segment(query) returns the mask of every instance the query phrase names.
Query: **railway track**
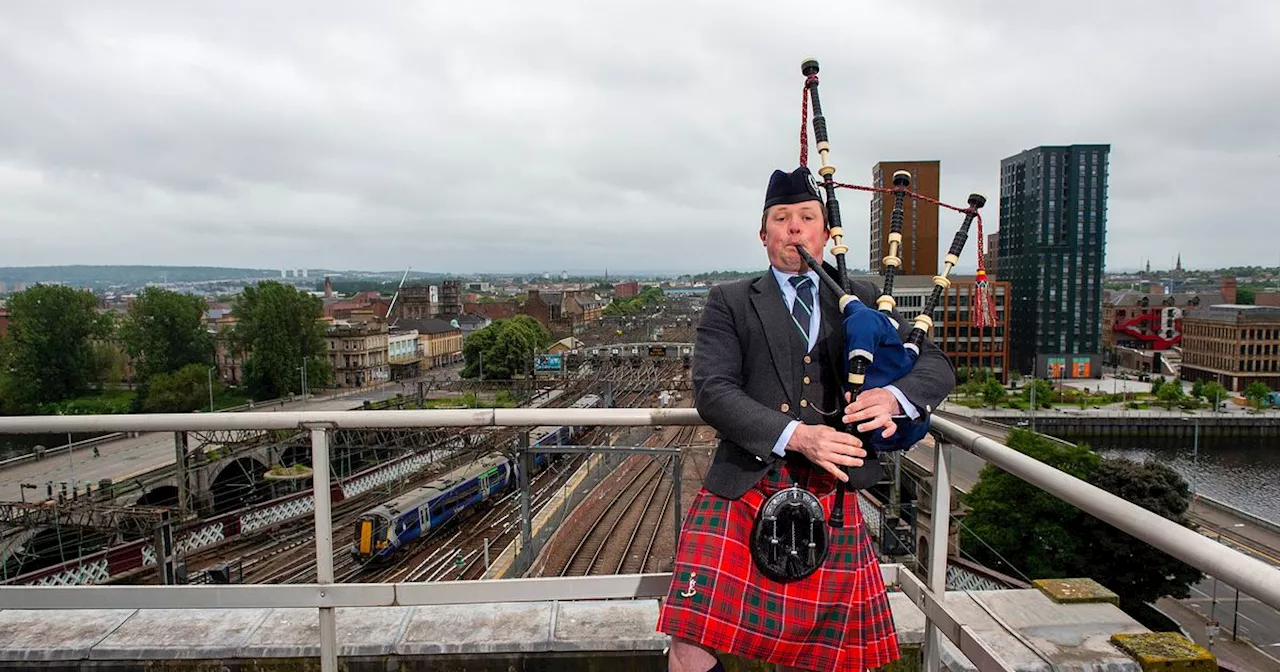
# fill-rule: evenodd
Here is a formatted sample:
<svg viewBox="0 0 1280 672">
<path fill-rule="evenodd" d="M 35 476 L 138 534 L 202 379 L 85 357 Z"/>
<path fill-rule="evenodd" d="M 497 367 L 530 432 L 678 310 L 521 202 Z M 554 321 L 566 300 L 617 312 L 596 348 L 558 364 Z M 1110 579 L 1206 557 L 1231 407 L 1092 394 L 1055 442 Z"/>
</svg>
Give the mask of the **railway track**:
<svg viewBox="0 0 1280 672">
<path fill-rule="evenodd" d="M 217 546 L 195 552 L 184 557 L 189 574 L 194 575 L 224 563 L 236 565 L 243 572 L 243 583 L 289 583 L 311 581 L 316 577 L 314 546 L 314 520 L 309 517 L 259 531 Z M 490 435 L 490 442 L 469 451 L 442 460 L 423 472 L 401 483 L 392 490 L 382 490 L 366 493 L 335 505 L 332 514 L 335 577 L 355 573 L 361 569 L 346 551 L 350 542 L 350 531 L 361 513 L 376 505 L 379 500 L 393 497 L 428 482 L 515 436 L 516 430 L 509 432 L 496 432 Z M 561 396 L 544 407 L 548 408 L 563 407 L 579 395 L 574 384 Z M 156 582 L 156 576 L 152 573 L 141 582 Z M 460 428 L 459 435 L 471 432 L 473 428 Z"/>
<path fill-rule="evenodd" d="M 487 540 L 490 561 L 520 535 L 518 492 L 511 492 L 490 506 L 478 520 L 458 521 L 469 531 L 450 534 L 449 530 L 458 527 L 452 525 L 430 537 L 418 549 L 410 551 L 389 568 L 354 573 L 352 581 L 403 582 L 479 579 L 488 571 L 484 549 Z M 653 401 L 664 382 L 680 372 L 679 365 L 649 366 L 636 369 L 617 368 L 604 371 L 604 380 L 614 383 L 628 383 L 628 389 L 614 397 L 615 406 L 623 407 L 644 405 Z M 556 494 L 585 460 L 585 456 L 575 456 L 571 459 L 561 461 L 558 473 L 550 481 L 542 480 L 549 472 L 544 472 L 531 483 L 531 516 L 536 519 L 546 508 L 564 502 Z M 595 429 L 578 441 L 581 445 L 603 444 L 608 433 L 606 429 Z"/>
<path fill-rule="evenodd" d="M 631 551 L 640 529 L 640 522 L 652 507 L 659 490 L 658 486 L 671 463 L 671 457 L 659 460 L 648 459 L 625 486 L 616 491 L 600 516 L 594 521 L 570 556 L 568 561 L 559 572 L 559 576 L 580 576 L 594 574 L 613 574 L 618 573 Z M 610 543 L 618 533 L 631 530 L 626 545 Z M 667 487 L 667 496 L 660 499 L 664 506 L 671 492 Z"/>
<path fill-rule="evenodd" d="M 519 435 L 519 429 L 490 431 L 484 445 L 446 459 L 391 489 L 371 492 L 334 505 L 332 516 L 336 581 L 416 581 L 468 579 L 480 578 L 486 570 L 484 547 L 487 537 L 491 560 L 520 534 L 518 497 L 515 492 L 508 493 L 488 507 L 450 525 L 390 567 L 364 567 L 349 555 L 350 532 L 360 514 L 384 500 L 419 486 Z M 183 557 L 189 576 L 197 576 L 216 565 L 227 564 L 239 569 L 244 583 L 293 583 L 315 581 L 314 520 L 306 518 L 268 528 Z M 682 372 L 676 364 L 667 366 L 621 367 L 602 369 L 583 379 L 569 379 L 564 394 L 544 407 L 564 407 L 586 391 L 607 381 L 625 388 L 613 400 L 617 408 L 651 404 L 656 393 Z M 556 494 L 584 458 L 579 456 L 558 461 L 556 468 L 544 470 L 533 479 L 533 515 L 558 502 Z M 586 444 L 602 441 L 606 430 L 597 429 L 579 442 Z M 136 583 L 155 583 L 156 575 L 152 572 L 129 581 Z M 458 434 L 473 430 L 464 427 Z"/>
<path fill-rule="evenodd" d="M 567 521 L 559 536 L 562 542 L 577 540 L 570 552 L 550 551 L 538 574 L 545 576 L 568 576 L 598 574 L 641 573 L 656 570 L 671 552 L 664 540 L 674 535 L 672 513 L 674 486 L 671 476 L 672 457 L 635 456 L 619 467 L 611 477 L 597 488 L 604 495 L 596 497 L 598 503 L 583 509 L 578 520 Z M 679 427 L 663 433 L 660 447 L 678 447 L 689 443 L 698 431 L 696 427 Z M 664 547 L 663 553 L 654 552 L 660 545 Z"/>
</svg>

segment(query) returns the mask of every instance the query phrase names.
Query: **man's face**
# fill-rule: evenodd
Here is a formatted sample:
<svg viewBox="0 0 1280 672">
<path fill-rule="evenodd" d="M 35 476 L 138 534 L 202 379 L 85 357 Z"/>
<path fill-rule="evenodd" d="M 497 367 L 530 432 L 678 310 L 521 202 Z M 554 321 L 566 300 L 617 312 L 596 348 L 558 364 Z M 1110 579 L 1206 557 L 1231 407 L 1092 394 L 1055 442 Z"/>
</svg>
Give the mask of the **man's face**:
<svg viewBox="0 0 1280 672">
<path fill-rule="evenodd" d="M 760 233 L 761 241 L 766 249 L 771 265 L 783 272 L 801 273 L 807 270 L 804 261 L 794 247 L 800 243 L 815 260 L 822 261 L 824 249 L 830 234 L 825 227 L 822 204 L 816 200 L 792 204 L 773 205 L 766 213 L 764 225 Z"/>
</svg>

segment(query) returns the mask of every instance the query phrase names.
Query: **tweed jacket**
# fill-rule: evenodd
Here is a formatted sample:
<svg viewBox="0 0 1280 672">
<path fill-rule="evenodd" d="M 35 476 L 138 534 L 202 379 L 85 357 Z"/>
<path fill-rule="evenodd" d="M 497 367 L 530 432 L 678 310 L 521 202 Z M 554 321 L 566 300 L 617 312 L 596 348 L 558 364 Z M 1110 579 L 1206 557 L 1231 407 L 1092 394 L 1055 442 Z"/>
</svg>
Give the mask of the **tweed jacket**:
<svg viewBox="0 0 1280 672">
<path fill-rule="evenodd" d="M 703 483 L 707 490 L 724 498 L 737 499 L 756 483 L 775 462 L 774 445 L 793 416 L 779 410 L 785 406 L 798 409 L 803 349 L 774 274 L 768 269 L 761 276 L 717 285 L 711 289 L 699 323 L 691 366 L 696 410 L 708 424 L 717 430 L 719 445 Z M 955 373 L 950 361 L 931 340 L 926 340 L 912 371 L 894 384 L 921 414 L 919 421 L 924 421 L 955 386 Z M 837 298 L 827 287 L 819 286 L 820 329 L 813 353 L 826 349 L 826 360 L 837 365 L 845 360 L 843 324 Z M 866 281 L 854 281 L 854 292 L 865 305 L 873 306 L 879 290 Z M 904 339 L 913 326 L 895 311 L 892 315 Z M 829 379 L 844 380 L 843 369 Z M 827 424 L 839 426 L 840 413 Z M 836 271 L 827 265 L 828 273 L 835 277 Z"/>
</svg>

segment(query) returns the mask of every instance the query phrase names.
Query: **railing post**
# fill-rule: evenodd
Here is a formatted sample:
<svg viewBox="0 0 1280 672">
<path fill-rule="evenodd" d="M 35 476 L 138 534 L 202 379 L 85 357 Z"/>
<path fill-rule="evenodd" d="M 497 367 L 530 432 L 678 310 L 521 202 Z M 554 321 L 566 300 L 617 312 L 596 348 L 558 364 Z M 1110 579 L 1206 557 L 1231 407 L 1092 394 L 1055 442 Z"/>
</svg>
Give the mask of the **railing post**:
<svg viewBox="0 0 1280 672">
<path fill-rule="evenodd" d="M 673 521 L 674 549 L 678 549 L 681 525 L 681 518 L 683 511 L 681 505 L 682 463 L 681 456 L 679 452 L 674 455 L 673 464 Z"/>
<path fill-rule="evenodd" d="M 531 560 L 532 542 L 531 481 L 533 462 L 532 455 L 529 451 L 530 443 L 529 431 L 521 431 L 517 450 L 519 466 L 518 473 L 521 534 L 521 544 L 518 556 L 518 567 L 521 574 L 528 569 Z"/>
<path fill-rule="evenodd" d="M 334 583 L 332 527 L 329 451 L 327 431 L 324 427 L 311 427 L 311 434 L 316 550 L 317 582 L 320 586 L 321 598 L 325 595 L 324 585 Z M 334 608 L 321 606 L 319 610 L 321 672 L 337 672 L 338 668 L 335 613 Z"/>
<path fill-rule="evenodd" d="M 931 505 L 931 527 L 928 560 L 928 579 L 929 589 L 941 604 L 945 597 L 947 559 L 950 517 L 950 466 L 951 451 L 941 432 L 931 432 L 935 445 Z M 925 672 L 938 672 L 942 669 L 941 660 L 942 634 L 931 621 L 926 621 L 925 645 Z"/>
<path fill-rule="evenodd" d="M 174 547 L 172 521 L 167 512 L 162 515 L 156 530 L 153 543 L 156 557 L 158 574 L 161 585 L 177 585 L 177 577 L 176 566 L 177 554 Z"/>
<path fill-rule="evenodd" d="M 176 464 L 175 468 L 177 472 L 176 477 L 178 492 L 178 504 L 179 522 L 186 521 L 188 502 L 187 484 L 188 468 L 188 436 L 186 432 L 174 432 Z"/>
</svg>

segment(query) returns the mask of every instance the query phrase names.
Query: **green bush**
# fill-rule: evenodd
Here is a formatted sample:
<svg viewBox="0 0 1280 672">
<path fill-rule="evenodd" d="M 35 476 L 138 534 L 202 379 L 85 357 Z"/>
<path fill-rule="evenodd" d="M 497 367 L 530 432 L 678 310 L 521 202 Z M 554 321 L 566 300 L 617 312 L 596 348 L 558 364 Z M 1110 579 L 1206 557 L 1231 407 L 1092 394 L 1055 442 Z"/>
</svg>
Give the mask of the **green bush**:
<svg viewBox="0 0 1280 672">
<path fill-rule="evenodd" d="M 44 415 L 85 415 L 108 414 L 125 414 L 130 412 L 134 392 L 127 390 L 110 390 L 97 394 L 87 395 L 58 402 L 47 403 L 38 405 L 36 409 L 37 414 Z"/>
</svg>

